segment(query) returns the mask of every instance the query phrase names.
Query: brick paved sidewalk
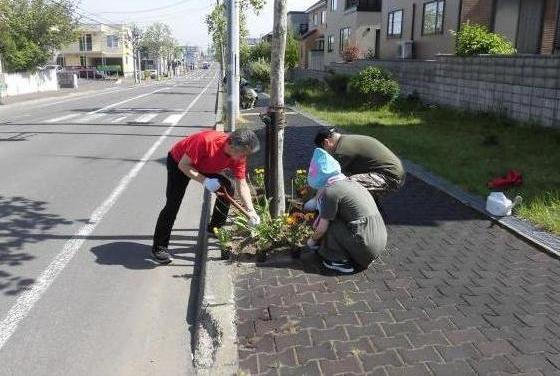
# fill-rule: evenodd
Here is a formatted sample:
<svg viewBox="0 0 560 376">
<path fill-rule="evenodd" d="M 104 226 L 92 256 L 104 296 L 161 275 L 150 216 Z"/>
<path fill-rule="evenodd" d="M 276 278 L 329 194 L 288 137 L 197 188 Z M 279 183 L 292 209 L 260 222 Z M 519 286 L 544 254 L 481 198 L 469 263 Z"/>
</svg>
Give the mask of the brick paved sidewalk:
<svg viewBox="0 0 560 376">
<path fill-rule="evenodd" d="M 236 277 L 235 285 L 240 373 L 255 375 L 352 375 L 560 375 L 560 261 L 543 253 L 441 192 L 410 176 L 404 188 L 383 201 L 389 236 L 388 254 L 367 271 L 350 276 L 337 276 L 322 269 L 315 255 L 305 254 L 297 261 L 284 256 L 250 268 Z M 289 116 L 290 126 L 287 130 L 285 161 L 289 169 L 299 167 L 311 154 L 310 136 L 315 133 L 317 125 L 300 115 Z"/>
</svg>

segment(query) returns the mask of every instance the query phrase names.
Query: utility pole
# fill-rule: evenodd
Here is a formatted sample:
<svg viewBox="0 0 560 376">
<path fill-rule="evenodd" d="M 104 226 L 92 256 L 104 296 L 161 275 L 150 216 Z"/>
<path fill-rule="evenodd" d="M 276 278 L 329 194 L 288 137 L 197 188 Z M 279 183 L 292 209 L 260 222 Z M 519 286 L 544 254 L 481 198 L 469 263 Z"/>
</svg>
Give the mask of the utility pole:
<svg viewBox="0 0 560 376">
<path fill-rule="evenodd" d="M 239 0 L 229 0 L 227 12 L 228 16 L 228 56 L 227 81 L 228 88 L 227 111 L 227 131 L 233 132 L 236 127 L 236 121 L 239 115 L 239 36 Z"/>
<path fill-rule="evenodd" d="M 270 157 L 271 165 L 272 190 L 271 213 L 272 217 L 278 217 L 285 212 L 285 198 L 283 164 L 283 153 L 284 131 L 286 122 L 284 104 L 284 62 L 286 45 L 287 27 L 287 0 L 274 0 L 274 16 L 273 33 L 271 57 L 271 91 L 270 106 L 269 110 L 271 119 L 271 139 L 272 143 L 268 149 L 271 153 Z"/>
</svg>

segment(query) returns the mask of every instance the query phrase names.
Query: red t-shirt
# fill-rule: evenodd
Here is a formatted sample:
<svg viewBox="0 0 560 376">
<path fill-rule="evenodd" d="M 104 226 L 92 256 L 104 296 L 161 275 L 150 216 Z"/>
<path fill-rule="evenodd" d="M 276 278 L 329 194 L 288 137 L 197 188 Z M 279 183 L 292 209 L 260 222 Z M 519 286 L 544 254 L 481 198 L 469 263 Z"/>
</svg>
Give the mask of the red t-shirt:
<svg viewBox="0 0 560 376">
<path fill-rule="evenodd" d="M 246 171 L 246 159 L 235 160 L 225 153 L 225 146 L 227 145 L 228 135 L 222 132 L 210 130 L 196 133 L 177 142 L 172 148 L 170 152 L 173 159 L 178 162 L 182 159 L 183 155 L 187 155 L 191 161 L 194 168 L 204 174 L 212 174 L 219 173 L 227 169 L 231 169 L 236 179 L 244 179 Z"/>
</svg>

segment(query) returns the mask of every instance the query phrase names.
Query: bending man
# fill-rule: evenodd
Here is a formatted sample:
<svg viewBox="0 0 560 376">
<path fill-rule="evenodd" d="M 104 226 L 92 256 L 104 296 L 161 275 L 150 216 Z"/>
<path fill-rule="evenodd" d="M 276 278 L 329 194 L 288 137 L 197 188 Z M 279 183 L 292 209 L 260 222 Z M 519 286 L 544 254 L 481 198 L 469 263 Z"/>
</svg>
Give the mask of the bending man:
<svg viewBox="0 0 560 376">
<path fill-rule="evenodd" d="M 155 261 L 164 264 L 170 263 L 172 258 L 168 250 L 171 231 L 188 184 L 191 179 L 203 184 L 208 191 L 215 192 L 223 186 L 231 196 L 238 190 L 243 205 L 250 214 L 250 220 L 253 226 L 261 222 L 252 204 L 250 190 L 245 179 L 246 169 L 246 157 L 259 150 L 259 141 L 255 133 L 249 130 L 237 130 L 229 135 L 225 133 L 211 130 L 199 132 L 189 136 L 177 142 L 172 148 L 167 157 L 167 176 L 166 203 L 158 218 L 153 239 L 152 256 Z M 214 208 L 209 228 L 220 227 L 224 225 L 229 211 L 229 203 L 218 195 Z M 235 181 L 233 185 L 222 173 L 229 169 L 233 174 Z"/>
<path fill-rule="evenodd" d="M 318 131 L 314 141 L 317 147 L 325 149 L 340 162 L 343 173 L 366 188 L 376 198 L 387 192 L 398 190 L 404 183 L 406 174 L 400 160 L 390 149 L 373 137 L 361 135 L 342 135 L 333 128 Z"/>
</svg>

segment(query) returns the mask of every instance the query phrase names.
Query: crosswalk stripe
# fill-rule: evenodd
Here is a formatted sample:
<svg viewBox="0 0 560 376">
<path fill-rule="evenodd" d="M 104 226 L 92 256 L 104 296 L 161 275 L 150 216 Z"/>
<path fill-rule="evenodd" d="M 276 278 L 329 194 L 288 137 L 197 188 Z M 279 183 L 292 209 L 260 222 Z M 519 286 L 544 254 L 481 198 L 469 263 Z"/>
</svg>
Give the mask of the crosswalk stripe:
<svg viewBox="0 0 560 376">
<path fill-rule="evenodd" d="M 47 123 L 54 123 L 62 121 L 71 119 L 78 116 L 80 114 L 71 114 L 67 115 L 51 119 L 44 121 Z"/>
<path fill-rule="evenodd" d="M 120 122 L 127 118 L 129 116 L 127 115 L 123 116 L 122 116 L 112 120 L 111 123 L 115 123 Z"/>
<path fill-rule="evenodd" d="M 95 114 L 86 115 L 83 117 L 76 120 L 77 123 L 87 123 L 93 120 L 95 120 L 106 115 L 106 113 L 93 113 Z"/>
<path fill-rule="evenodd" d="M 137 118 L 134 122 L 139 123 L 146 123 L 150 121 L 158 115 L 157 113 L 147 113 L 149 114 L 144 114 Z"/>
<path fill-rule="evenodd" d="M 182 117 L 182 115 L 180 114 L 171 114 L 173 115 L 169 115 L 163 122 L 165 124 L 171 124 L 175 125 L 179 122 Z"/>
</svg>

